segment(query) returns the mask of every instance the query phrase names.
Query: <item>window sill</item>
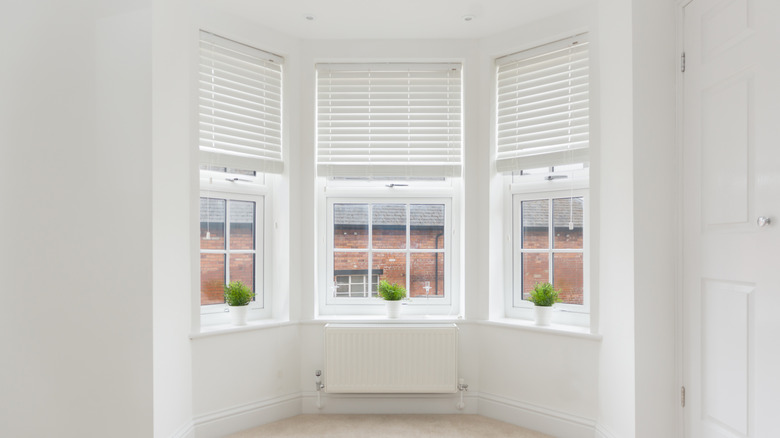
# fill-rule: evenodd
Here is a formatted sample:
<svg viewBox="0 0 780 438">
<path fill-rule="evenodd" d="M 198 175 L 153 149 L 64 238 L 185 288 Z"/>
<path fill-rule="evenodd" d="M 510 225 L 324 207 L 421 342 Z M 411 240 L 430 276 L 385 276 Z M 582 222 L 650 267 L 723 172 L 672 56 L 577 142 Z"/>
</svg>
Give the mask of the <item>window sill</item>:
<svg viewBox="0 0 780 438">
<path fill-rule="evenodd" d="M 259 330 L 288 326 L 297 324 L 297 322 L 281 320 L 260 319 L 262 320 L 253 320 L 247 321 L 247 325 L 241 326 L 237 326 L 230 324 L 211 325 L 202 327 L 200 332 L 190 334 L 190 339 L 194 340 L 197 339 L 222 335 L 236 333 Z"/>
<path fill-rule="evenodd" d="M 595 341 L 601 341 L 603 335 L 599 334 L 590 333 L 589 329 L 585 327 L 559 324 L 554 323 L 548 326 L 538 326 L 531 320 L 504 318 L 486 321 L 475 321 L 477 324 L 489 326 L 501 327 L 541 333 L 579 338 Z"/>
<path fill-rule="evenodd" d="M 461 316 L 445 315 L 403 315 L 399 318 L 392 319 L 384 316 L 374 315 L 322 315 L 311 320 L 304 320 L 300 321 L 301 324 L 318 325 L 330 323 L 370 323 L 393 324 L 420 324 L 431 323 L 454 322 L 466 322 Z"/>
</svg>

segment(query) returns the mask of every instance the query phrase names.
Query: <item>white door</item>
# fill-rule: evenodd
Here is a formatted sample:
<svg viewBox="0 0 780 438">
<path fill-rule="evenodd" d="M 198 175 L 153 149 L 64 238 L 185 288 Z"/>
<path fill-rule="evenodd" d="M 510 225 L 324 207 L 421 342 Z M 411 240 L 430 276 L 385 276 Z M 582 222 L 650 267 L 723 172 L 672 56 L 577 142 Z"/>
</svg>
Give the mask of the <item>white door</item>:
<svg viewBox="0 0 780 438">
<path fill-rule="evenodd" d="M 684 382 L 687 390 L 685 413 L 685 436 L 689 438 L 780 438 L 780 84 L 780 0 L 694 0 L 684 7 L 684 39 L 686 70 L 684 74 L 683 151 L 684 196 L 683 219 Z M 758 226 L 759 217 L 769 217 L 771 223 Z"/>
</svg>

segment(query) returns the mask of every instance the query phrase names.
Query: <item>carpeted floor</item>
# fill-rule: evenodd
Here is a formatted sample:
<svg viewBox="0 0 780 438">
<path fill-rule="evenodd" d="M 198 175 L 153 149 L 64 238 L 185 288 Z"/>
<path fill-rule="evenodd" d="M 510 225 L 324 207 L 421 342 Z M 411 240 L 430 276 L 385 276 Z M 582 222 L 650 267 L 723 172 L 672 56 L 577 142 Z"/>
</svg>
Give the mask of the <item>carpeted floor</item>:
<svg viewBox="0 0 780 438">
<path fill-rule="evenodd" d="M 228 436 L 231 438 L 384 438 L 539 438 L 553 438 L 547 435 L 478 415 L 462 415 L 300 415 Z"/>
</svg>

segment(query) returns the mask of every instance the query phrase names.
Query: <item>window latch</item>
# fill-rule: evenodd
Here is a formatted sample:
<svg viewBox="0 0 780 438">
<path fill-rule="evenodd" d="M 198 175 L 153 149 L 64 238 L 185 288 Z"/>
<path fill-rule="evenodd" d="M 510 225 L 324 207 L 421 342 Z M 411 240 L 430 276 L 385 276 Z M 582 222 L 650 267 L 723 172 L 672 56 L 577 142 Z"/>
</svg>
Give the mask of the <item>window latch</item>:
<svg viewBox="0 0 780 438">
<path fill-rule="evenodd" d="M 386 187 L 390 188 L 397 187 L 401 187 L 408 186 L 408 184 L 398 184 L 392 183 L 390 184 L 386 184 Z"/>
<path fill-rule="evenodd" d="M 235 177 L 233 178 L 225 178 L 226 181 L 232 182 L 236 182 L 240 181 L 245 182 L 252 182 L 251 180 Z"/>
<path fill-rule="evenodd" d="M 558 179 L 563 179 L 567 178 L 567 175 L 550 175 L 545 178 L 545 179 L 549 181 L 555 180 Z"/>
</svg>

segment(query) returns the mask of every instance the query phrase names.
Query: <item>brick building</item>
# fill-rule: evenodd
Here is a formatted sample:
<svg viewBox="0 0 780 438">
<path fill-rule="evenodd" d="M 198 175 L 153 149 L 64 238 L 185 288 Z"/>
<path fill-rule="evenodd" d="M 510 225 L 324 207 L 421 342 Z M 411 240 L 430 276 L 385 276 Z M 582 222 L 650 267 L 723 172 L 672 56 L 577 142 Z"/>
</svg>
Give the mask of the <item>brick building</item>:
<svg viewBox="0 0 780 438">
<path fill-rule="evenodd" d="M 335 293 L 337 297 L 356 297 L 369 296 L 368 266 L 370 253 L 372 258 L 370 293 L 376 297 L 376 285 L 382 280 L 407 286 L 410 297 L 429 296 L 443 296 L 445 283 L 445 238 L 444 234 L 445 206 L 440 204 L 409 204 L 409 232 L 407 249 L 407 204 L 372 204 L 371 209 L 371 239 L 369 239 L 369 204 L 343 204 L 334 204 L 334 262 L 334 273 Z M 407 285 L 407 257 L 409 264 Z"/>
<path fill-rule="evenodd" d="M 256 206 L 254 202 L 208 198 L 200 198 L 201 293 L 201 305 L 224 303 L 223 288 L 229 268 L 230 281 L 240 281 L 255 291 L 255 227 L 254 220 Z M 228 207 L 230 220 L 228 233 L 229 242 L 226 242 L 226 216 Z M 203 250 L 215 250 L 204 254 Z"/>
<path fill-rule="evenodd" d="M 522 201 L 522 236 L 522 282 L 523 298 L 527 299 L 536 282 L 552 282 L 556 290 L 561 290 L 560 298 L 564 303 L 583 304 L 583 199 L 578 197 L 573 198 L 557 198 L 552 200 L 552 236 L 550 236 L 550 203 L 549 199 Z M 551 255 L 553 268 L 552 280 L 550 274 L 550 259 Z M 532 250 L 525 253 L 526 248 Z M 533 250 L 544 250 L 538 252 Z"/>
</svg>

